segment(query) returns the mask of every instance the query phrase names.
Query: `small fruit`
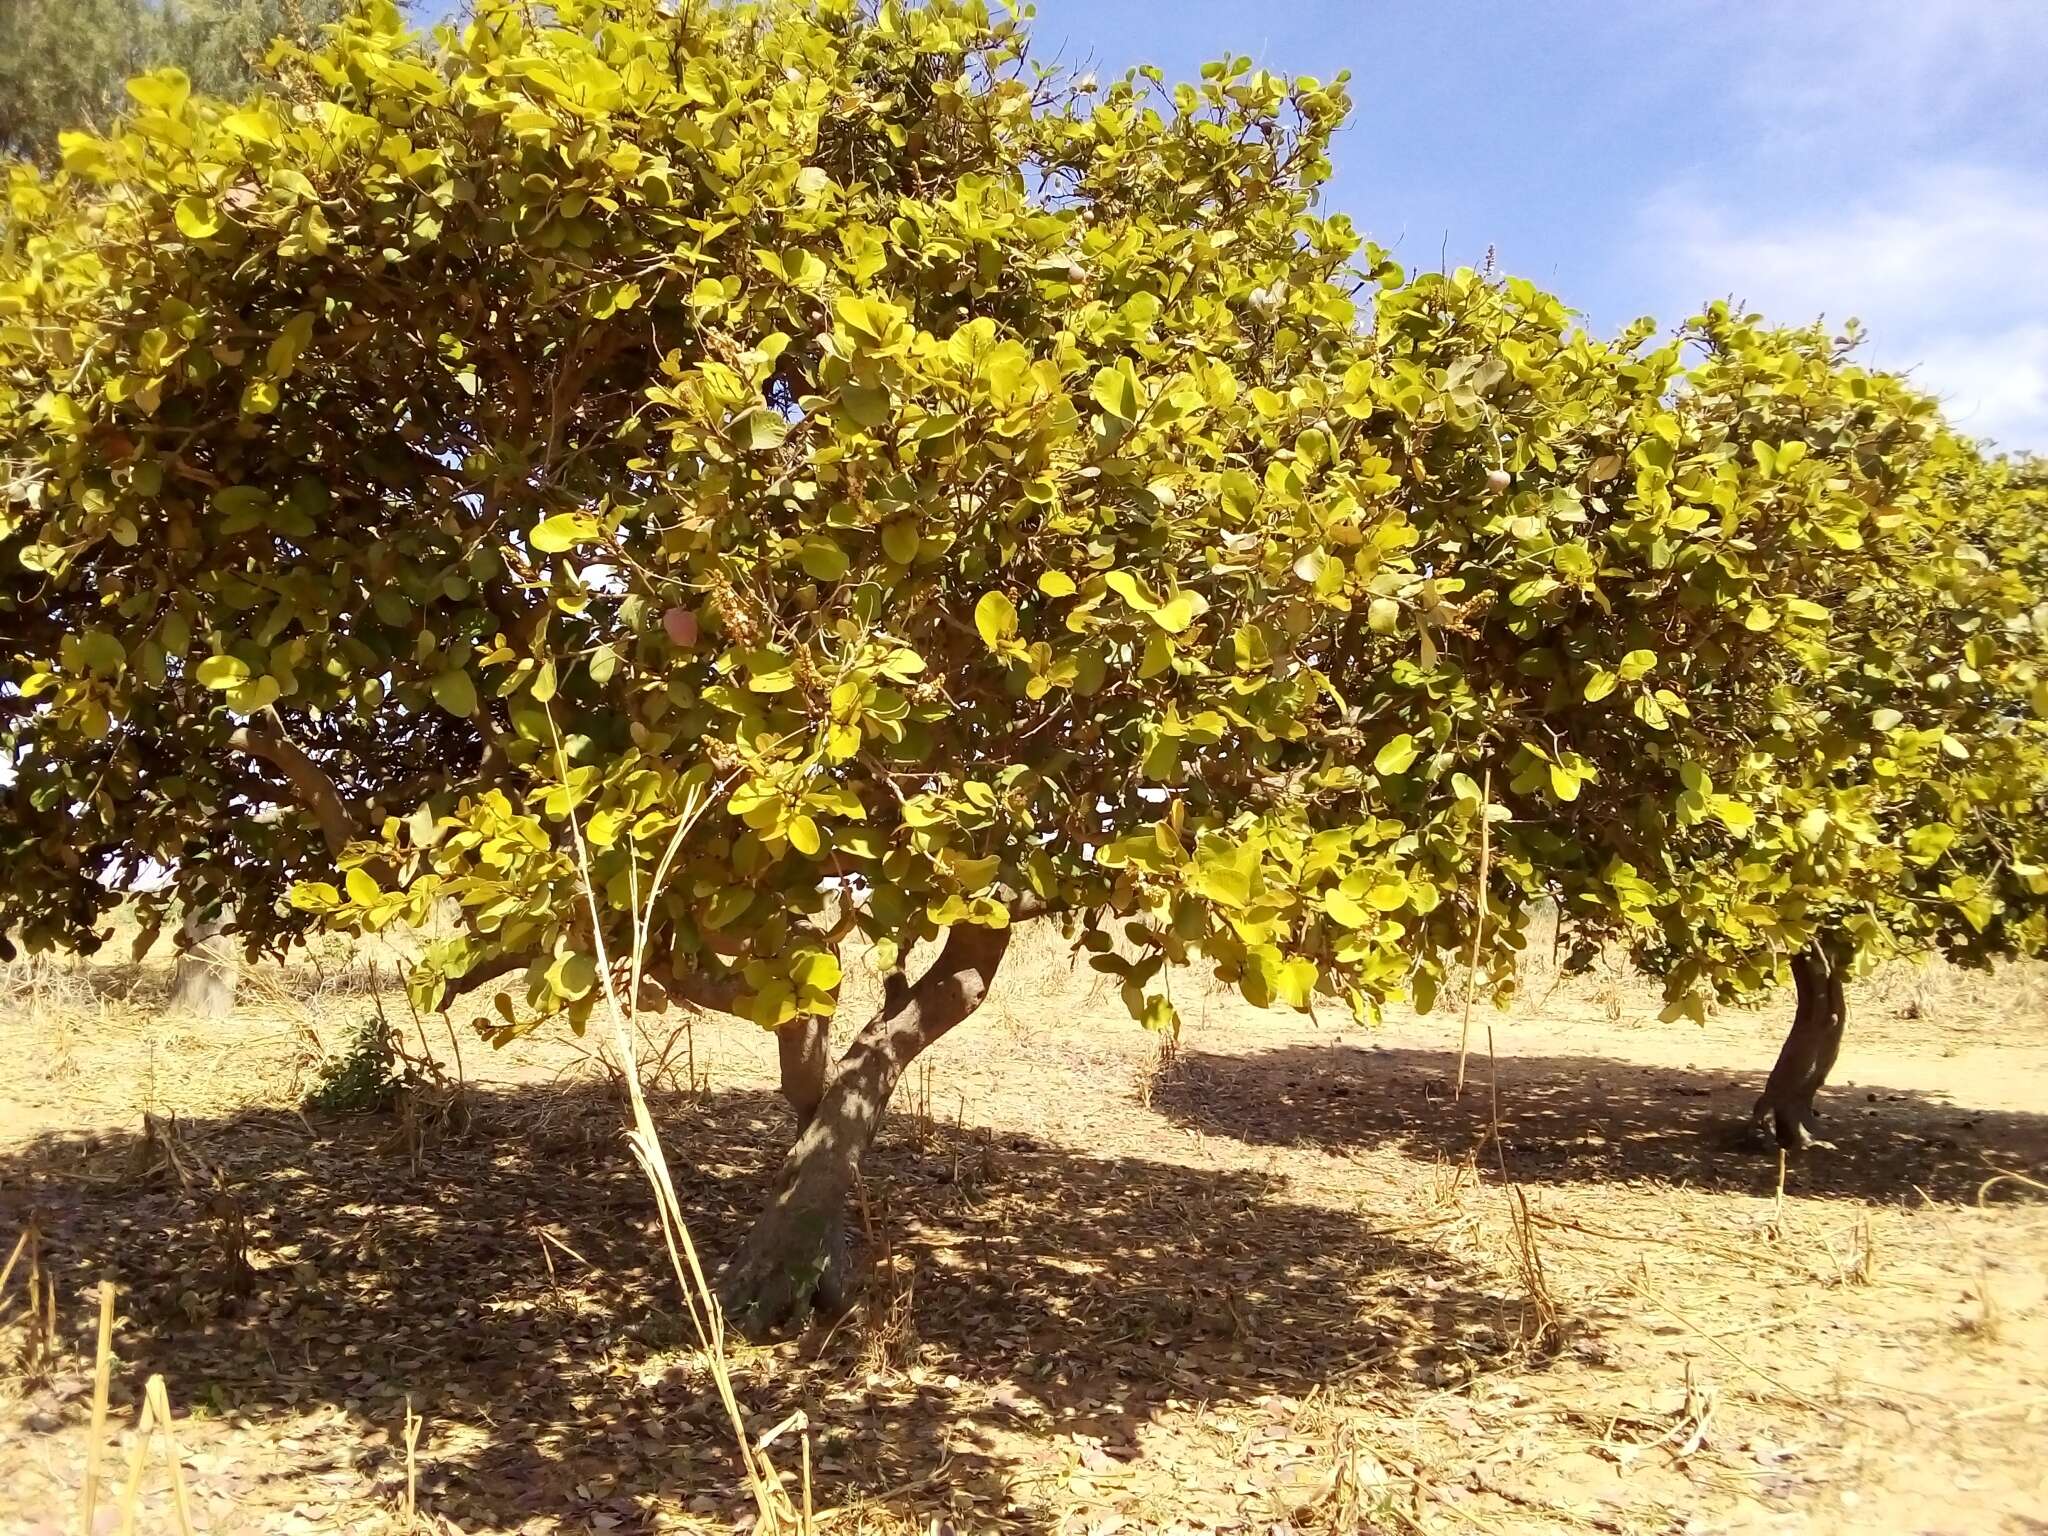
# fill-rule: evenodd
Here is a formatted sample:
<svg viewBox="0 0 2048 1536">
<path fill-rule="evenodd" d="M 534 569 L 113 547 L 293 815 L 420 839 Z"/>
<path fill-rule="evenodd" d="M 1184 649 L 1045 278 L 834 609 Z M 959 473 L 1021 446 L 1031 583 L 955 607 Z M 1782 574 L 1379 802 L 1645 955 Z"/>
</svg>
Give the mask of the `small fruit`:
<svg viewBox="0 0 2048 1536">
<path fill-rule="evenodd" d="M 1488 472 L 1487 481 L 1490 491 L 1496 494 L 1503 493 L 1508 490 L 1512 482 L 1512 476 L 1504 469 L 1496 468 Z"/>
</svg>

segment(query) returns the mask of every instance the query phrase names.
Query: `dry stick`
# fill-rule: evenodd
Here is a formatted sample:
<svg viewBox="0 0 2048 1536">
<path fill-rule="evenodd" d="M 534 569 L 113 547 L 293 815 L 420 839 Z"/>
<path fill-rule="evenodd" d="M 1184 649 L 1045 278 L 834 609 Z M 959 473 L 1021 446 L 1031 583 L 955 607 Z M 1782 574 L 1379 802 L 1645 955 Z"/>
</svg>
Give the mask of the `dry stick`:
<svg viewBox="0 0 2048 1536">
<path fill-rule="evenodd" d="M 405 1399 L 405 1417 L 403 1427 L 406 1481 L 404 1500 L 404 1528 L 409 1534 L 417 1530 L 417 1504 L 416 1500 L 417 1482 L 417 1444 L 423 1421 L 413 1410 L 410 1393 Z"/>
<path fill-rule="evenodd" d="M 115 1287 L 111 1281 L 101 1280 L 99 1287 L 100 1313 L 98 1329 L 90 1437 L 88 1441 L 81 1502 L 81 1530 L 84 1536 L 92 1536 L 99 1481 L 99 1466 L 109 1401 L 111 1368 L 111 1336 L 114 1317 Z"/>
<path fill-rule="evenodd" d="M 733 1388 L 724 1348 L 724 1319 L 683 1216 L 660 1140 L 640 1086 L 634 1037 L 626 1007 L 621 1004 L 603 931 L 603 919 L 587 848 L 572 798 L 567 811 L 579 876 L 590 914 L 598 970 L 626 1078 L 634 1125 L 628 1141 L 655 1197 L 665 1243 L 737 1443 L 741 1462 L 765 1532 L 775 1532 L 783 1523 L 774 1499 L 780 1485 L 766 1459 L 751 1445 Z M 637 1010 L 647 932 L 663 881 L 686 836 L 713 802 L 713 794 L 692 786 L 669 844 L 657 866 L 644 912 L 638 900 L 637 857 L 629 845 L 629 878 L 634 902 L 633 949 L 630 960 L 631 1005 Z M 550 710 L 548 717 L 563 783 L 570 779 L 565 751 Z"/>
<path fill-rule="evenodd" d="M 1482 787 L 1480 859 L 1477 883 L 1475 927 L 1468 966 L 1468 982 L 1464 1004 L 1454 1098 L 1460 1098 L 1465 1084 L 1470 1027 L 1477 986 L 1477 968 L 1488 910 L 1490 866 L 1490 765 L 1485 771 Z"/>
<path fill-rule="evenodd" d="M 10 1255 L 4 1266 L 0 1266 L 0 1295 L 4 1295 L 6 1286 L 34 1228 L 33 1219 L 18 1237 Z"/>
<path fill-rule="evenodd" d="M 132 1536 L 136 1512 L 140 1501 L 142 1476 L 154 1417 L 154 1400 L 146 1394 L 138 1413 L 134 1441 L 130 1452 L 127 1475 L 123 1490 L 119 1536 Z"/>
<path fill-rule="evenodd" d="M 146 1397 L 154 1406 L 164 1444 L 171 1477 L 175 1513 L 180 1536 L 193 1536 L 185 1482 L 182 1469 L 182 1454 L 172 1429 L 172 1414 L 166 1388 L 161 1375 L 151 1375 L 146 1382 Z"/>
</svg>

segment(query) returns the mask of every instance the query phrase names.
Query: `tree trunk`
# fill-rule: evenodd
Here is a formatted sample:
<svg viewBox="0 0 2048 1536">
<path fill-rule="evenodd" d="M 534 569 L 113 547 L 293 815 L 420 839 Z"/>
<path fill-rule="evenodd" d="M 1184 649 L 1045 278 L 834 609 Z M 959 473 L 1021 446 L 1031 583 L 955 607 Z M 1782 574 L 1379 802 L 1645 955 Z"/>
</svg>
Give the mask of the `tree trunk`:
<svg viewBox="0 0 2048 1536">
<path fill-rule="evenodd" d="M 781 1091 L 793 1110 L 799 1135 L 808 1128 L 823 1097 L 830 1064 L 830 1018 L 804 1014 L 777 1029 Z"/>
<path fill-rule="evenodd" d="M 188 907 L 180 927 L 180 951 L 174 968 L 168 1010 L 205 1018 L 225 1018 L 233 1012 L 238 976 L 238 957 L 233 943 L 222 936 L 230 916 L 224 907 L 207 916 Z"/>
<path fill-rule="evenodd" d="M 1788 1151 L 1801 1151 L 1818 1140 L 1815 1099 L 1837 1059 L 1847 1016 L 1841 966 L 1817 945 L 1795 957 L 1791 964 L 1798 998 L 1794 1022 L 1753 1114 L 1758 1124 L 1772 1134 L 1778 1146 Z"/>
<path fill-rule="evenodd" d="M 836 1312 L 846 1304 L 850 1279 L 844 1220 L 862 1156 L 877 1132 L 894 1088 L 911 1060 L 981 1005 L 1009 942 L 1009 930 L 962 926 L 951 929 L 939 957 L 914 986 L 893 976 L 885 987 L 883 1005 L 826 1075 L 815 1106 L 783 1164 L 764 1210 L 721 1281 L 721 1299 L 728 1321 L 746 1336 L 759 1338 L 803 1324 L 814 1311 Z M 789 1038 L 784 1036 L 785 1065 L 791 1060 Z"/>
</svg>

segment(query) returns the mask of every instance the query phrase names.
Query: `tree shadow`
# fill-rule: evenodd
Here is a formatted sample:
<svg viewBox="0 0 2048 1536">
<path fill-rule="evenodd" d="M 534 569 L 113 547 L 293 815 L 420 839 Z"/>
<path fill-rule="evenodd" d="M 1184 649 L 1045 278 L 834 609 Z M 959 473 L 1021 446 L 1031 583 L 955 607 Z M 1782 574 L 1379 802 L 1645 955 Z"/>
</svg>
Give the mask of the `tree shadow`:
<svg viewBox="0 0 2048 1536">
<path fill-rule="evenodd" d="M 398 1430 L 407 1398 L 430 1422 L 420 1449 L 420 1504 L 468 1529 L 647 1531 L 683 1510 L 729 1523 L 745 1502 L 722 1406 L 696 1355 L 613 1092 L 590 1085 L 472 1094 L 465 1131 L 421 1148 L 417 1120 L 380 1116 L 309 1123 L 289 1112 L 252 1112 L 178 1126 L 175 1143 L 191 1185 L 145 1142 L 48 1138 L 0 1161 L 0 1231 L 37 1217 L 47 1264 L 66 1277 L 71 1348 L 91 1359 L 89 1283 L 106 1275 L 122 1290 L 117 1405 L 159 1371 L 179 1398 L 273 1433 L 276 1466 L 248 1470 L 304 1506 L 311 1471 L 389 1495 L 403 1482 Z M 1357 1214 L 1285 1199 L 1280 1181 L 897 1119 L 869 1157 L 865 1218 L 875 1262 L 867 1308 L 798 1347 L 741 1356 L 739 1392 L 755 1435 L 799 1407 L 809 1415 L 820 1504 L 879 1495 L 888 1512 L 920 1521 L 970 1505 L 972 1530 L 1050 1531 L 1060 1471 L 1050 1447 L 1114 1469 L 1139 1458 L 1141 1433 L 1167 1406 L 1249 1401 L 1350 1378 L 1394 1384 L 1483 1368 L 1511 1352 L 1524 1321 L 1518 1299 L 1443 1254 L 1376 1230 Z M 736 1246 L 789 1133 L 779 1102 L 759 1092 L 656 1103 L 682 1206 L 708 1262 Z M 87 1410 L 78 1385 L 43 1400 L 44 1427 L 74 1426 Z M 241 1295 L 227 1254 L 244 1228 L 254 1273 Z M 353 1427 L 326 1439 L 304 1426 L 325 1417 Z"/>
<path fill-rule="evenodd" d="M 1645 1179 L 1713 1191 L 1768 1194 L 1776 1180 L 1775 1150 L 1748 1120 L 1759 1083 L 1713 1072 L 1571 1055 L 1516 1056 L 1499 1059 L 1498 1102 L 1503 1141 L 1516 1179 L 1532 1183 L 1609 1183 Z M 1309 1146 L 1332 1152 L 1391 1147 L 1410 1157 L 1462 1159 L 1488 1134 L 1492 1111 L 1487 1058 L 1470 1059 L 1465 1092 L 1455 1096 L 1456 1052 L 1336 1044 L 1287 1046 L 1247 1055 L 1186 1052 L 1153 1089 L 1153 1108 L 1182 1126 L 1256 1145 Z M 1999 1168 L 2033 1172 L 2048 1164 L 2048 1115 L 1967 1108 L 1930 1093 L 1862 1085 L 1822 1090 L 1820 1130 L 1830 1142 L 1797 1159 L 1788 1185 L 1797 1195 L 1876 1202 L 1970 1201 Z"/>
</svg>

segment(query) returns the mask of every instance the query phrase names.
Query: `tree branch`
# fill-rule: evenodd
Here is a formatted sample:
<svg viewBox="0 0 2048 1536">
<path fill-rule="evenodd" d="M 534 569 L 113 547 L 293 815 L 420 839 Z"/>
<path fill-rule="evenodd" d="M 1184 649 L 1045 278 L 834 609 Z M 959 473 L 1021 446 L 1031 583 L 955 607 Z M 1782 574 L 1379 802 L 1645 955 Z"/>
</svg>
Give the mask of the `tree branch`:
<svg viewBox="0 0 2048 1536">
<path fill-rule="evenodd" d="M 287 778 L 298 801 L 316 818 L 330 853 L 337 859 L 358 831 L 331 779 L 304 751 L 282 736 L 256 726 L 237 728 L 228 741 L 232 748 L 270 764 Z"/>
</svg>

